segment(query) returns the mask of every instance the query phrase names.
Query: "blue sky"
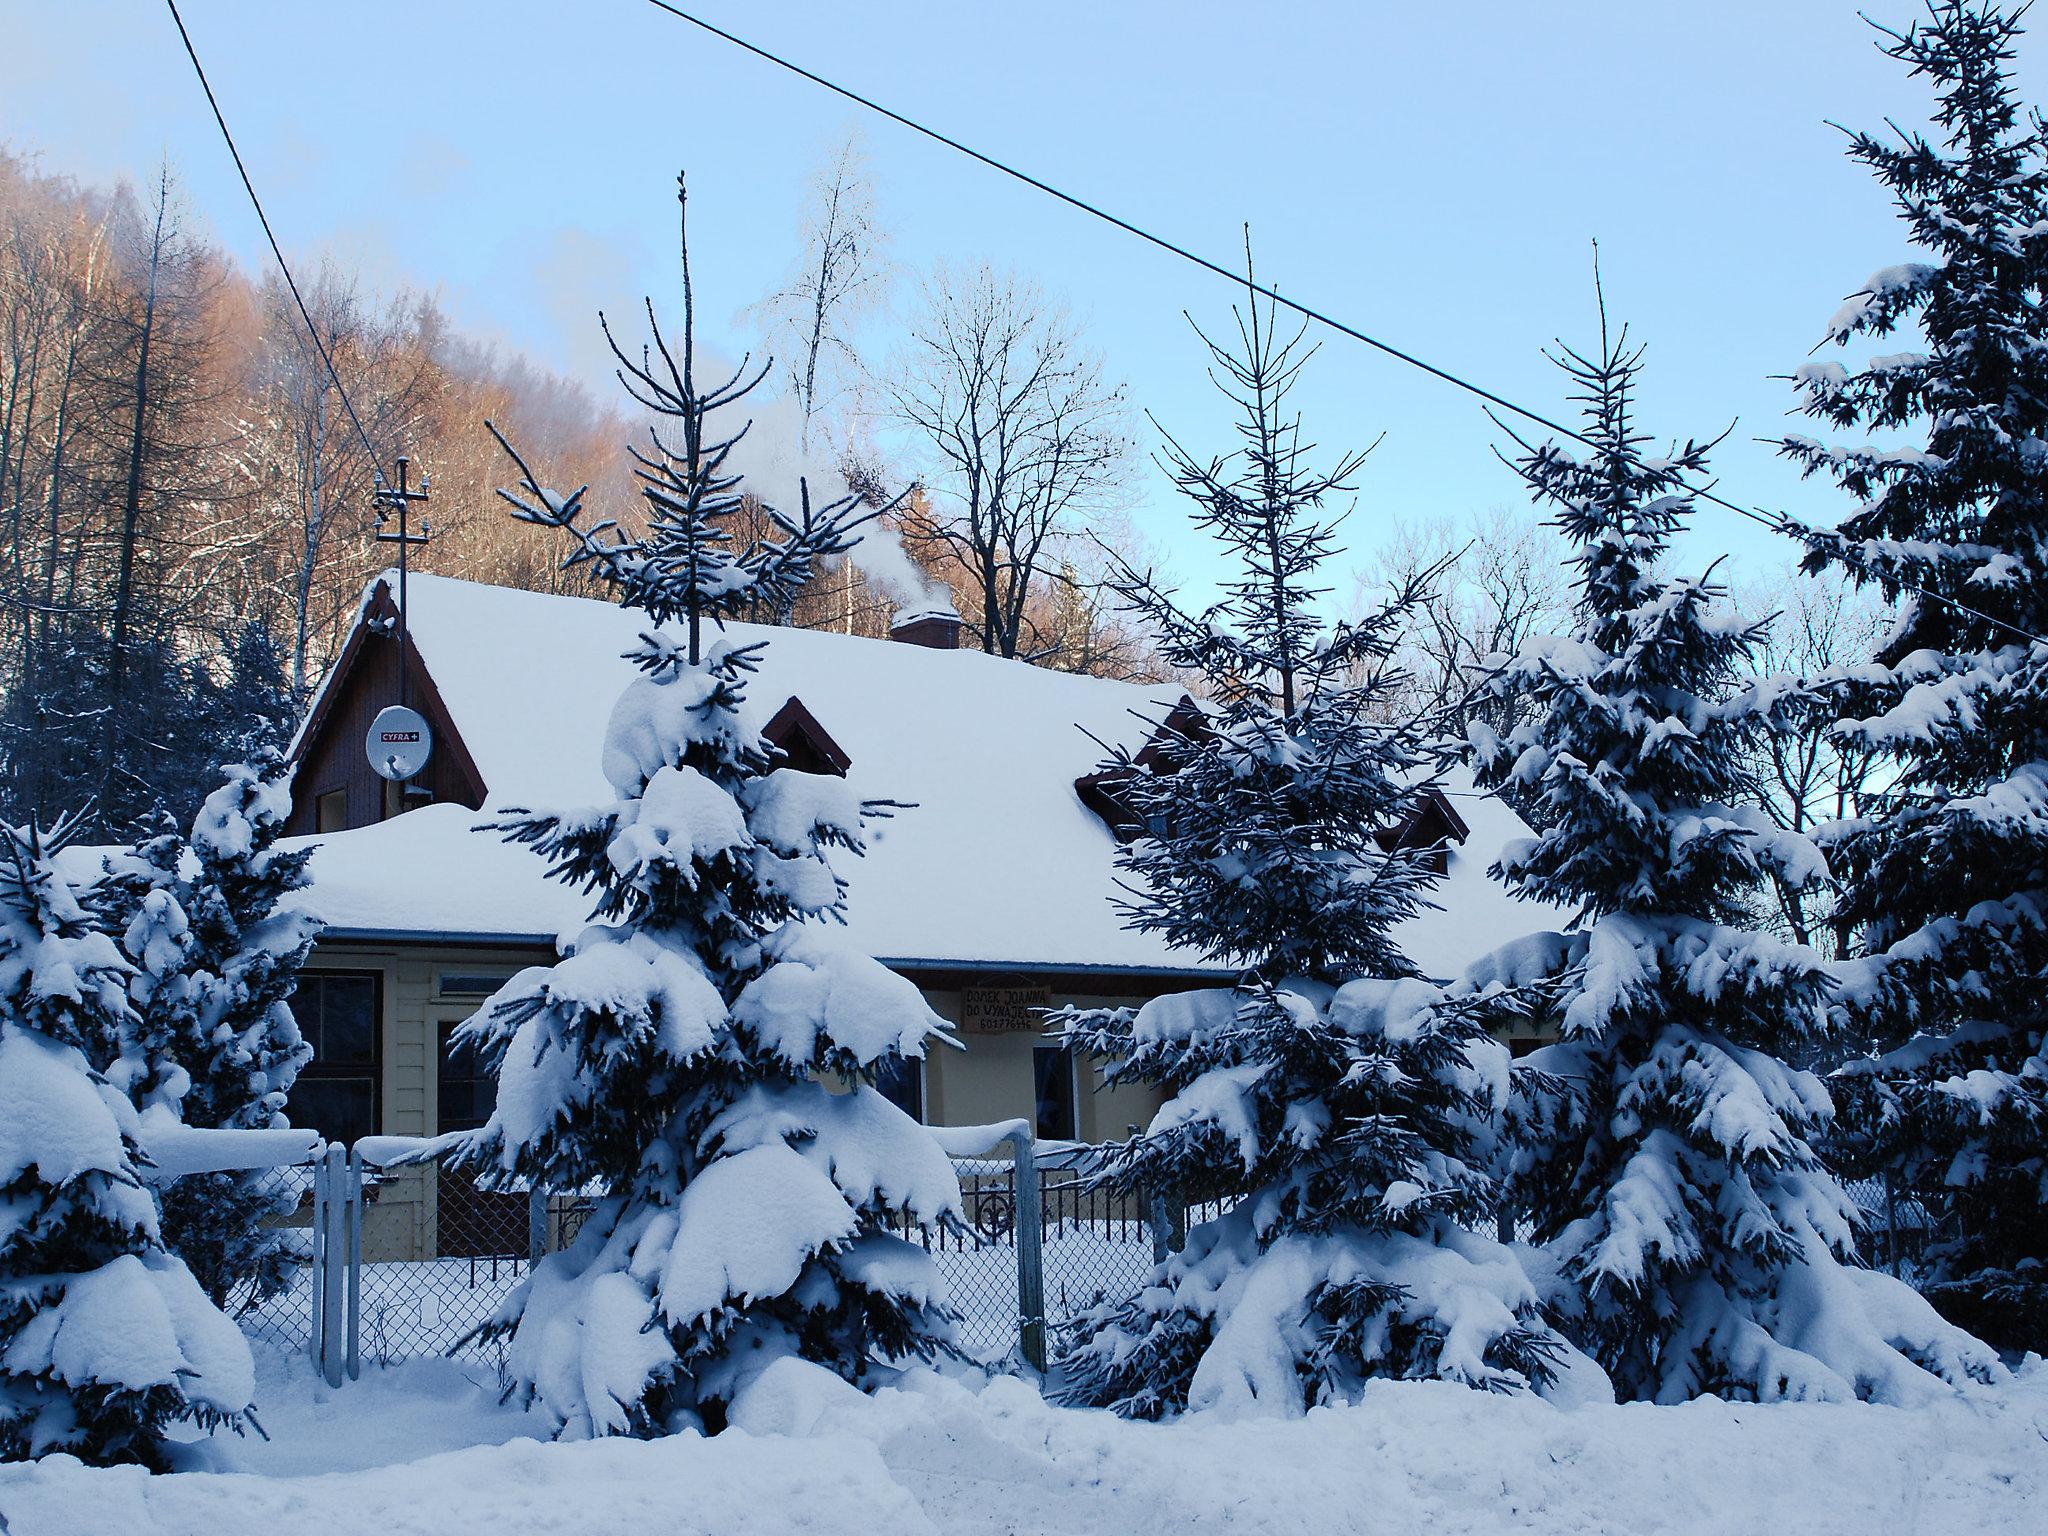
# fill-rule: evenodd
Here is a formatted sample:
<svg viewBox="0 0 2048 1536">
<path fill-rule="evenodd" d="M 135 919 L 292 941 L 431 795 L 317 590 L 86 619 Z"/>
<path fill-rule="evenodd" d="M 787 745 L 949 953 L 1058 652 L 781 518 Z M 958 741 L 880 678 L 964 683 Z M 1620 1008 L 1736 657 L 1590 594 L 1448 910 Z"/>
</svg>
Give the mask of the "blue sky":
<svg viewBox="0 0 2048 1536">
<path fill-rule="evenodd" d="M 1594 334 L 1589 241 L 1599 238 L 1609 304 L 1650 347 L 1642 424 L 1660 437 L 1736 429 L 1716 459 L 1724 494 L 1829 522 L 1844 510 L 1837 492 L 1804 485 L 1755 438 L 1785 429 L 1789 373 L 1845 293 L 1907 250 L 1888 205 L 1827 124 L 1921 119 L 1928 95 L 1878 52 L 1849 0 L 1732 0 L 1696 7 L 1587 0 L 1265 5 L 1054 0 L 1028 5 L 697 1 L 710 19 L 1226 262 L 1250 221 L 1264 273 L 1282 289 L 1541 410 L 1563 410 L 1563 384 L 1538 349 Z M 293 260 L 332 250 L 381 283 L 435 287 L 461 324 L 601 384 L 595 312 L 674 292 L 672 175 L 690 171 L 695 259 L 716 339 L 736 350 L 750 339 L 738 317 L 790 264 L 804 180 L 857 116 L 853 107 L 632 0 L 313 4 L 184 0 L 183 12 Z M 1182 312 L 1227 321 L 1226 285 L 882 120 L 861 123 L 896 258 L 912 273 L 939 258 L 1012 264 L 1070 303 L 1135 399 L 1195 444 L 1226 441 Z M 214 234 L 253 268 L 268 257 L 163 8 L 146 0 L 0 1 L 0 135 L 56 169 L 96 179 L 142 173 L 167 151 Z M 1387 437 L 1364 469 L 1353 546 L 1369 545 L 1392 517 L 1454 516 L 1520 501 L 1477 402 L 1338 337 L 1329 340 L 1301 397 L 1311 436 L 1330 445 Z M 1689 564 L 1728 551 L 1738 578 L 1784 564 L 1779 540 L 1707 508 L 1686 551 Z M 1190 575 L 1204 570 L 1157 475 L 1144 481 L 1138 521 Z M 1907 0 L 1874 0 L 1873 14 L 1904 20 Z"/>
</svg>

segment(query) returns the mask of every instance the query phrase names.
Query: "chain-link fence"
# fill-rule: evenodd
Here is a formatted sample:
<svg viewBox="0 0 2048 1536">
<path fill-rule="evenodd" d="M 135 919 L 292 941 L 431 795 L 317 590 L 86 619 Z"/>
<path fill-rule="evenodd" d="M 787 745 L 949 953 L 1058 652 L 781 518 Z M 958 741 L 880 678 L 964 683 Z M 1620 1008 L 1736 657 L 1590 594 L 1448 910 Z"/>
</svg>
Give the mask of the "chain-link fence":
<svg viewBox="0 0 2048 1536">
<path fill-rule="evenodd" d="M 1844 1182 L 1843 1187 L 1865 1216 L 1865 1262 L 1916 1283 L 1923 1278 L 1928 1249 L 1959 1236 L 1959 1216 L 1953 1204 L 1923 1191 L 1916 1192 L 1895 1185 L 1887 1175 L 1869 1179 Z"/>
<path fill-rule="evenodd" d="M 311 1223 L 315 1169 L 311 1164 L 274 1168 L 241 1175 L 240 1179 L 268 1208 L 260 1223 L 266 1235 L 264 1261 L 244 1268 L 228 1285 L 225 1310 L 250 1337 L 291 1353 L 304 1352 L 311 1346 L 315 1285 Z"/>
<path fill-rule="evenodd" d="M 480 1342 L 475 1336 L 528 1271 L 536 1249 L 529 1195 L 479 1189 L 471 1176 L 433 1164 L 366 1173 L 362 1222 L 362 1260 L 357 1292 L 361 1358 L 380 1364 L 453 1352 L 474 1355 L 502 1367 L 503 1342 Z"/>
<path fill-rule="evenodd" d="M 264 1194 L 263 1225 L 277 1236 L 259 1273 L 237 1277 L 228 1289 L 228 1310 L 251 1336 L 290 1351 L 308 1350 L 337 1381 L 347 1360 L 381 1364 L 454 1352 L 504 1368 L 504 1341 L 481 1342 L 476 1335 L 540 1256 L 572 1243 L 596 1204 L 588 1193 L 537 1196 L 479 1190 L 471 1176 L 430 1163 L 403 1165 L 396 1141 L 383 1137 L 392 1165 L 381 1168 L 331 1146 L 321 1163 L 239 1175 Z M 1045 1343 L 1098 1301 L 1131 1295 L 1146 1283 L 1158 1258 L 1192 1226 L 1223 1213 L 1226 1202 L 1169 1202 L 1092 1187 L 1093 1148 L 1035 1144 L 1020 1124 L 961 1132 L 938 1128 L 961 1184 L 965 1229 L 905 1233 L 930 1251 L 960 1317 L 960 1346 L 975 1358 L 1044 1360 Z M 1870 1180 L 1844 1184 L 1866 1218 L 1867 1261 L 1914 1281 L 1928 1247 L 1953 1235 L 1954 1213 L 1945 1204 Z M 1529 1222 L 1503 1213 L 1501 1238 L 1529 1240 Z"/>
<path fill-rule="evenodd" d="M 1088 1189 L 1085 1178 L 1072 1166 L 1049 1166 L 1034 1160 L 1028 1174 L 1038 1188 L 1036 1250 L 1043 1324 L 1055 1332 L 1100 1298 L 1129 1293 L 1143 1284 L 1155 1261 L 1155 1237 L 1149 1211 L 1141 1198 Z M 1025 1325 L 1020 1300 L 1019 1164 L 1014 1157 L 955 1158 L 967 1230 L 912 1234 L 929 1250 L 961 1319 L 958 1336 L 962 1349 L 979 1359 L 999 1359 L 1018 1349 Z"/>
</svg>

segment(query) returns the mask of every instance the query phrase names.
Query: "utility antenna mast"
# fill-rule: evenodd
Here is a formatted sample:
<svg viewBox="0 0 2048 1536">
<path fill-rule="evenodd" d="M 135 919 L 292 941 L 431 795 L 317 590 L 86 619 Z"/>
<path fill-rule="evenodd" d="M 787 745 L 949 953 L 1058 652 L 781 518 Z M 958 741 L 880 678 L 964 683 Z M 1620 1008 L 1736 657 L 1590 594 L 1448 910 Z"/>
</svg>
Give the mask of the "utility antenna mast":
<svg viewBox="0 0 2048 1536">
<path fill-rule="evenodd" d="M 397 483 L 394 489 L 379 476 L 372 497 L 378 511 L 376 541 L 397 544 L 399 581 L 397 638 L 399 673 L 399 703 L 383 708 L 373 720 L 364 746 L 372 769 L 384 780 L 402 784 L 414 778 L 425 767 L 432 750 L 432 730 L 424 716 L 410 708 L 407 659 L 410 608 L 407 584 L 410 547 L 427 544 L 432 530 L 423 515 L 417 533 L 410 526 L 410 505 L 428 500 L 428 478 L 423 474 L 418 490 L 409 487 L 409 460 L 401 455 L 397 460 Z M 385 527 L 395 516 L 396 530 Z"/>
<path fill-rule="evenodd" d="M 399 600 L 399 705 L 409 706 L 406 657 L 409 604 L 407 592 L 408 554 L 410 547 L 427 543 L 431 535 L 431 526 L 423 515 L 418 533 L 409 530 L 409 509 L 413 502 L 425 503 L 429 498 L 429 479 L 424 473 L 417 491 L 408 487 L 409 459 L 402 454 L 396 461 L 397 487 L 392 489 L 379 475 L 373 494 L 373 503 L 378 507 L 376 541 L 398 544 Z M 388 531 L 385 525 L 396 515 L 396 531 Z"/>
</svg>

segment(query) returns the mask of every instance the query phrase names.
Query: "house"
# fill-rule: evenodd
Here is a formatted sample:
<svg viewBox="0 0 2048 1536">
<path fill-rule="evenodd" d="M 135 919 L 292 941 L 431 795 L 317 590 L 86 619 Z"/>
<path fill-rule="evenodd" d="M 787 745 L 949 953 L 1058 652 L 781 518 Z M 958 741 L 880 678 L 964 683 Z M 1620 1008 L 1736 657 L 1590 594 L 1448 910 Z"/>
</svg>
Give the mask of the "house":
<svg viewBox="0 0 2048 1536">
<path fill-rule="evenodd" d="M 1185 700 L 1178 689 L 1075 676 L 960 649 L 957 617 L 919 614 L 888 640 L 735 624 L 740 639 L 769 642 L 747 698 L 762 731 L 788 754 L 784 771 L 843 774 L 863 794 L 904 803 L 874 828 L 866 857 L 846 860 L 849 940 L 916 982 L 963 1042 L 887 1089 L 931 1123 L 972 1124 L 1029 1115 L 1047 1138 L 1110 1139 L 1148 1118 L 1156 1103 L 1139 1089 L 1102 1089 L 1042 1033 L 1037 1009 L 1064 1004 L 1135 1004 L 1163 991 L 1220 983 L 1228 973 L 1119 923 L 1116 807 L 1095 773 L 1105 742 L 1144 743 Z M 364 742 L 375 712 L 399 699 L 400 643 L 392 581 L 378 580 L 295 741 L 293 832 L 315 846 L 304 904 L 327 922 L 294 1004 L 316 1055 L 293 1091 L 292 1117 L 342 1140 L 373 1132 L 429 1135 L 478 1123 L 490 1112 L 492 1081 L 448 1036 L 514 970 L 551 959 L 557 936 L 587 920 L 589 898 L 545 876 L 543 859 L 481 827 L 497 807 L 568 807 L 612 798 L 598 765 L 609 711 L 635 670 L 622 657 L 643 626 L 642 616 L 606 603 L 413 574 L 403 660 L 408 698 L 433 730 L 432 759 L 412 782 L 394 786 L 369 771 Z M 1528 833 L 1510 809 L 1466 785 L 1435 797 L 1399 838 L 1441 848 L 1443 911 L 1410 922 L 1403 941 L 1424 970 L 1447 977 L 1496 944 L 1542 924 L 1485 876 L 1502 841 Z"/>
</svg>

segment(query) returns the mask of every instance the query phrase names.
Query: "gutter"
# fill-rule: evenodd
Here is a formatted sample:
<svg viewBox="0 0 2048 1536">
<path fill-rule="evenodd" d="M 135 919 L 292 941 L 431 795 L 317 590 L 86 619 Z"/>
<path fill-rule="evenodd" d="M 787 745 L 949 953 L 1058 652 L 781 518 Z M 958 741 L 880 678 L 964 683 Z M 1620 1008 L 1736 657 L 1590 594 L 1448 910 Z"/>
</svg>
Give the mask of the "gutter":
<svg viewBox="0 0 2048 1536">
<path fill-rule="evenodd" d="M 1041 975 L 1114 978 L 1165 978 L 1181 980 L 1232 981 L 1237 973 L 1213 968 L 1098 964 L 1082 962 L 1053 963 L 1020 959 L 999 961 L 876 956 L 879 963 L 899 973 L 940 972 L 989 975 Z M 537 947 L 555 950 L 557 935 L 553 933 L 519 933 L 449 930 L 389 929 L 331 926 L 322 930 L 315 942 L 493 947 Z"/>
<path fill-rule="evenodd" d="M 544 947 L 552 951 L 556 946 L 557 934 L 446 930 L 358 928 L 334 925 L 324 927 L 316 937 L 316 943 L 333 942 L 500 947 Z"/>
<path fill-rule="evenodd" d="M 876 956 L 879 962 L 892 970 L 905 973 L 930 972 L 1005 975 L 1019 974 L 1132 978 L 1163 978 L 1201 980 L 1234 980 L 1239 973 L 1215 968 L 1079 963 L 1055 963 L 1028 960 L 978 961 Z"/>
</svg>

